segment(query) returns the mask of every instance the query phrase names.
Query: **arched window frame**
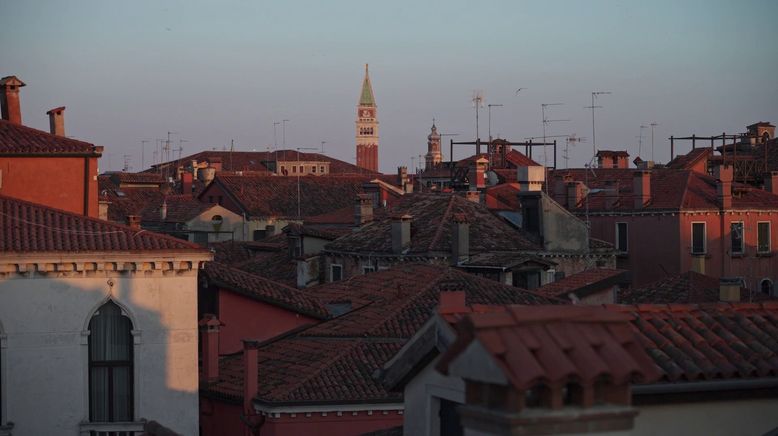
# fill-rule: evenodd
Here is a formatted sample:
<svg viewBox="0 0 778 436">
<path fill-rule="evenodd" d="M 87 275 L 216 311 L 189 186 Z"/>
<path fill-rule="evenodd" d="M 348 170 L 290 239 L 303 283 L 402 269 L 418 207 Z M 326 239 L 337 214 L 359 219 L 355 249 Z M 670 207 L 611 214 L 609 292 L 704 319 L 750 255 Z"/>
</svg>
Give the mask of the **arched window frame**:
<svg viewBox="0 0 778 436">
<path fill-rule="evenodd" d="M 759 283 L 759 291 L 760 293 L 764 293 L 763 288 L 765 283 L 769 283 L 769 291 L 766 295 L 774 296 L 775 294 L 774 281 L 769 278 L 763 278 Z"/>
<path fill-rule="evenodd" d="M 137 419 L 138 414 L 140 410 L 140 398 L 141 374 L 140 368 L 141 354 L 142 349 L 141 332 L 138 328 L 139 325 L 135 316 L 125 305 L 108 295 L 91 308 L 84 322 L 81 334 L 82 356 L 83 368 L 82 372 L 83 382 L 83 395 L 84 417 L 83 422 L 90 422 L 90 374 L 89 337 L 90 333 L 89 326 L 93 317 L 100 308 L 110 301 L 118 306 L 121 310 L 121 314 L 129 318 L 132 328 L 130 332 L 133 338 L 133 349 L 132 356 L 133 374 L 132 378 L 133 400 L 133 419 Z"/>
</svg>

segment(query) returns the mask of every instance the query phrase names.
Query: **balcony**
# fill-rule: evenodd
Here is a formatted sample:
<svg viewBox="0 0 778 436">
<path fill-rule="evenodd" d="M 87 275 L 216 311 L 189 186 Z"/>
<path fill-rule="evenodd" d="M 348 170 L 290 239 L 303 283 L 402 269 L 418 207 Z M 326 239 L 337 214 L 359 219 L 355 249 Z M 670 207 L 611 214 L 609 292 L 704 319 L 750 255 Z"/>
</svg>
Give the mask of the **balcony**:
<svg viewBox="0 0 778 436">
<path fill-rule="evenodd" d="M 144 434 L 145 420 L 133 422 L 82 422 L 80 425 L 80 436 L 140 436 Z"/>
</svg>

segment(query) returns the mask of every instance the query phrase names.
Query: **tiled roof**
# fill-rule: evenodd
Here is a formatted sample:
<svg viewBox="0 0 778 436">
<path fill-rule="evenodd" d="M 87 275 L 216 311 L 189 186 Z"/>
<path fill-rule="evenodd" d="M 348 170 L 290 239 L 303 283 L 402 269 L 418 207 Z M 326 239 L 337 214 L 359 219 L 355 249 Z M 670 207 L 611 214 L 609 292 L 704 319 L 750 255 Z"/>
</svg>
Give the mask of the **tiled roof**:
<svg viewBox="0 0 778 436">
<path fill-rule="evenodd" d="M 162 175 L 155 173 L 148 173 L 140 172 L 142 173 L 119 172 L 109 172 L 102 174 L 110 177 L 113 182 L 118 185 L 121 184 L 146 184 L 161 185 L 165 183 L 165 179 Z"/>
<path fill-rule="evenodd" d="M 712 153 L 711 149 L 706 147 L 707 148 L 697 148 L 684 155 L 679 155 L 667 164 L 667 167 L 671 169 L 690 169 L 698 162 L 702 159 L 706 159 Z"/>
<path fill-rule="evenodd" d="M 625 150 L 599 150 L 596 155 L 597 157 L 604 156 L 610 156 L 629 157 L 629 153 Z"/>
<path fill-rule="evenodd" d="M 214 262 L 218 262 L 226 264 L 233 265 L 249 260 L 252 256 L 252 252 L 248 247 L 248 242 L 229 240 L 227 241 L 210 243 L 209 246 L 214 252 Z"/>
<path fill-rule="evenodd" d="M 689 170 L 665 169 L 654 169 L 650 171 L 651 199 L 644 209 L 648 210 L 711 209 L 719 209 L 717 201 L 716 181 L 713 177 Z M 607 191 L 618 186 L 619 198 L 611 210 L 634 210 L 633 181 L 634 169 L 602 168 L 598 169 L 579 169 L 553 170 L 551 178 L 569 176 L 574 180 L 584 182 L 592 189 L 600 188 L 605 191 L 589 195 L 589 209 L 595 211 L 604 210 L 606 197 L 613 197 L 614 193 Z M 765 191 L 733 183 L 733 190 L 738 190 L 738 194 L 732 196 L 732 209 L 778 209 L 778 196 Z M 585 207 L 583 202 L 575 207 L 568 206 L 568 209 L 581 209 Z M 605 184 L 612 181 L 613 185 Z"/>
<path fill-rule="evenodd" d="M 765 302 L 760 304 L 750 303 L 691 305 L 671 304 L 667 305 L 607 306 L 608 310 L 630 314 L 637 318 L 632 322 L 633 329 L 638 335 L 640 343 L 661 369 L 663 381 L 687 381 L 727 379 L 744 379 L 758 377 L 778 377 L 778 302 Z"/>
<path fill-rule="evenodd" d="M 437 367 L 446 373 L 452 361 L 475 339 L 479 342 L 515 388 L 522 391 L 530 389 L 540 382 L 558 386 L 573 378 L 583 385 L 593 385 L 598 378 L 606 376 L 616 385 L 638 381 L 652 381 L 659 378 L 659 371 L 633 332 L 630 324 L 631 316 L 591 306 L 528 307 L 508 306 L 502 312 L 479 313 L 469 314 L 464 321 L 458 324 L 458 338 L 441 358 Z"/>
<path fill-rule="evenodd" d="M 515 252 L 488 252 L 471 255 L 468 260 L 460 265 L 463 267 L 495 267 L 512 268 L 519 265 L 527 263 L 532 263 L 541 264 L 549 267 L 557 265 L 555 262 L 550 261 L 534 256 L 525 255 Z"/>
<path fill-rule="evenodd" d="M 223 186 L 242 206 L 253 217 L 297 217 L 298 205 L 298 177 L 264 176 L 224 176 L 218 175 L 213 183 Z M 349 206 L 353 207 L 356 196 L 362 192 L 362 184 L 371 178 L 364 176 L 305 176 L 299 178 L 300 199 L 299 203 L 301 216 L 306 217 L 324 214 Z M 206 189 L 201 197 L 210 191 Z"/>
<path fill-rule="evenodd" d="M 464 290 L 470 304 L 546 304 L 556 302 L 523 290 L 449 268 L 427 264 L 410 264 L 353 278 L 348 280 L 308 288 L 304 291 L 317 296 L 324 302 L 351 302 L 355 310 L 306 329 L 267 342 L 259 347 L 259 393 L 257 400 L 263 403 L 284 404 L 370 402 L 401 402 L 401 394 L 387 391 L 373 376 L 429 318 L 437 306 L 440 292 L 451 290 Z M 234 398 L 242 397 L 243 364 L 241 360 L 242 353 L 222 358 L 220 366 L 220 380 L 206 388 L 213 394 Z"/>
<path fill-rule="evenodd" d="M 593 268 L 566 277 L 538 288 L 535 291 L 544 295 L 560 298 L 564 298 L 570 293 L 578 294 L 578 292 L 583 292 L 589 289 L 598 288 L 595 290 L 601 290 L 606 288 L 626 281 L 627 270 L 602 268 Z"/>
<path fill-rule="evenodd" d="M 252 258 L 234 266 L 244 271 L 293 287 L 297 286 L 297 269 L 296 262 L 290 255 L 286 241 L 284 237 L 284 242 L 281 249 L 275 250 L 260 251 L 255 251 Z"/>
<path fill-rule="evenodd" d="M 271 280 L 233 268 L 227 265 L 214 262 L 208 262 L 205 267 L 205 273 L 211 281 L 219 286 L 225 287 L 233 291 L 261 301 L 275 305 L 306 315 L 321 319 L 327 318 L 328 312 L 319 300 L 306 293 Z"/>
<path fill-rule="evenodd" d="M 406 254 L 411 255 L 425 255 L 433 252 L 442 253 L 450 253 L 451 249 L 452 218 L 454 213 L 464 213 L 471 220 L 469 241 L 471 254 L 483 252 L 502 251 L 542 250 L 540 246 L 531 241 L 522 232 L 491 213 L 486 207 L 454 194 L 406 194 L 392 208 L 390 214 L 408 214 L 412 216 L 410 247 Z M 392 253 L 391 234 L 391 218 L 383 218 L 368 225 L 327 245 L 326 250 L 346 252 L 367 252 L 387 254 Z"/>
<path fill-rule="evenodd" d="M 714 303 L 720 301 L 720 284 L 719 279 L 692 271 L 664 277 L 654 282 L 639 288 L 632 288 L 619 292 L 617 302 L 621 304 L 662 304 L 685 303 Z M 759 293 L 751 293 L 747 288 L 741 288 L 740 294 L 742 302 L 767 300 L 769 296 Z"/>
<path fill-rule="evenodd" d="M 563 301 L 541 296 L 534 292 L 511 286 L 451 268 L 427 264 L 408 263 L 390 269 L 364 275 L 358 275 L 346 280 L 325 284 L 305 289 L 328 303 L 349 302 L 355 310 L 341 316 L 336 320 L 310 328 L 304 335 L 329 336 L 359 336 L 367 334 L 372 336 L 402 338 L 409 338 L 428 320 L 439 300 L 439 293 L 447 291 L 465 291 L 467 304 L 563 304 Z"/>
<path fill-rule="evenodd" d="M 0 252 L 84 252 L 107 251 L 142 251 L 169 250 L 206 251 L 197 245 L 172 237 L 141 230 L 135 230 L 129 227 L 54 209 L 28 202 L 0 196 Z"/>
<path fill-rule="evenodd" d="M 485 190 L 485 200 L 487 208 L 494 210 L 505 210 L 518 211 L 521 207 L 518 197 L 519 190 L 519 184 L 514 182 L 515 183 L 503 183 L 490 187 Z M 507 170 L 513 172 L 514 178 L 516 174 L 516 170 Z"/>
<path fill-rule="evenodd" d="M 215 207 L 215 204 L 202 202 L 187 195 L 169 195 L 162 198 L 160 202 L 155 201 L 151 201 L 145 205 L 141 213 L 142 221 L 155 222 L 163 221 L 169 223 L 185 223 L 195 218 L 210 209 Z M 166 218 L 162 221 L 160 210 L 163 203 L 167 206 Z"/>
<path fill-rule="evenodd" d="M 90 143 L 52 134 L 4 120 L 0 120 L 0 155 L 53 155 L 78 155 L 100 156 L 100 150 Z"/>
<path fill-rule="evenodd" d="M 140 216 L 144 210 L 155 206 L 158 208 L 162 203 L 166 190 L 154 187 L 120 188 L 118 184 L 108 175 L 100 175 L 98 178 L 98 188 L 100 195 L 100 200 L 111 202 L 108 206 L 108 220 L 122 223 L 125 222 L 128 215 L 136 215 Z"/>
<path fill-rule="evenodd" d="M 506 161 L 512 164 L 516 167 L 533 166 L 541 166 L 541 165 L 522 153 L 516 150 L 512 150 L 506 154 Z"/>
<path fill-rule="evenodd" d="M 207 161 L 211 162 L 215 159 L 221 159 L 222 169 L 226 171 L 268 171 L 265 162 L 274 162 L 278 160 L 298 161 L 298 150 L 256 151 L 249 152 L 245 151 L 209 151 L 205 150 L 180 159 L 160 164 L 165 167 L 191 166 L 193 160 L 200 162 Z M 371 171 L 363 169 L 352 164 L 318 153 L 299 152 L 299 161 L 325 161 L 330 163 L 330 174 L 378 174 Z M 161 165 L 154 165 L 155 169 Z"/>
<path fill-rule="evenodd" d="M 302 225 L 294 223 L 290 223 L 284 230 L 285 233 L 296 235 L 309 236 L 332 241 L 344 235 L 351 233 L 351 230 L 347 228 L 336 228 L 314 227 L 310 225 Z"/>
</svg>

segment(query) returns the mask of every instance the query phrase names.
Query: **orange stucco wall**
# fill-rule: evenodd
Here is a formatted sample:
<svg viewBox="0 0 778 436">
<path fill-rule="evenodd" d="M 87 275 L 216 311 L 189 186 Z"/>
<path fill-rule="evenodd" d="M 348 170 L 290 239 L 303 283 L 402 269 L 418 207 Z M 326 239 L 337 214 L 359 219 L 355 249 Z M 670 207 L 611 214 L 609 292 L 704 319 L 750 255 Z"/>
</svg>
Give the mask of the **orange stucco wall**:
<svg viewBox="0 0 778 436">
<path fill-rule="evenodd" d="M 73 157 L 0 157 L 0 168 L 2 178 L 0 186 L 0 194 L 79 214 L 85 214 L 91 217 L 98 217 L 97 158 Z M 88 196 L 84 197 L 86 184 Z M 85 208 L 85 197 L 87 204 Z"/>
</svg>

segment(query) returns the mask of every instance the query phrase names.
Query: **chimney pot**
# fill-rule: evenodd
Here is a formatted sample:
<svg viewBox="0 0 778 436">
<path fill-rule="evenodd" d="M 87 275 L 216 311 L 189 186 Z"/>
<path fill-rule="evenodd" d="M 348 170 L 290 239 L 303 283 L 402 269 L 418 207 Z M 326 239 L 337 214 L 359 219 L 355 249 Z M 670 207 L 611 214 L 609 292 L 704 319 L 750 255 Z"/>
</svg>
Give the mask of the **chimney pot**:
<svg viewBox="0 0 778 436">
<path fill-rule="evenodd" d="M 198 174 L 198 161 L 195 159 L 193 159 L 192 162 L 192 176 L 193 180 L 197 180 Z"/>
<path fill-rule="evenodd" d="M 253 340 L 249 340 L 243 339 L 243 346 L 244 381 L 243 390 L 243 400 L 244 414 L 247 416 L 253 416 L 255 413 L 253 406 L 253 399 L 258 395 L 258 384 L 259 380 L 258 367 L 258 355 L 259 341 Z"/>
<path fill-rule="evenodd" d="M 22 123 L 19 92 L 20 88 L 26 85 L 15 76 L 8 76 L 0 79 L 0 109 L 2 113 L 2 119 L 6 120 L 14 124 L 21 125 Z"/>
<path fill-rule="evenodd" d="M 716 178 L 717 190 L 717 198 L 719 205 L 722 209 L 728 209 L 732 207 L 732 184 L 734 173 L 732 166 L 721 165 L 714 168 L 714 177 Z"/>
<path fill-rule="evenodd" d="M 394 215 L 391 219 L 391 227 L 392 249 L 393 253 L 398 254 L 402 254 L 404 250 L 410 246 L 411 242 L 411 224 L 412 216 L 407 214 L 400 215 Z"/>
<path fill-rule="evenodd" d="M 46 112 L 49 117 L 50 129 L 50 133 L 58 136 L 65 137 L 64 118 L 64 114 L 65 106 L 52 109 Z"/>
<path fill-rule="evenodd" d="M 201 333 L 201 348 L 202 368 L 201 377 L 204 381 L 209 382 L 218 380 L 219 376 L 219 331 L 222 324 L 214 314 L 206 314 L 199 322 Z"/>
<path fill-rule="evenodd" d="M 452 238 L 451 242 L 452 252 L 451 263 L 454 265 L 459 265 L 468 261 L 469 259 L 469 220 L 466 214 L 460 212 L 458 213 L 454 213 L 452 219 Z"/>
</svg>

